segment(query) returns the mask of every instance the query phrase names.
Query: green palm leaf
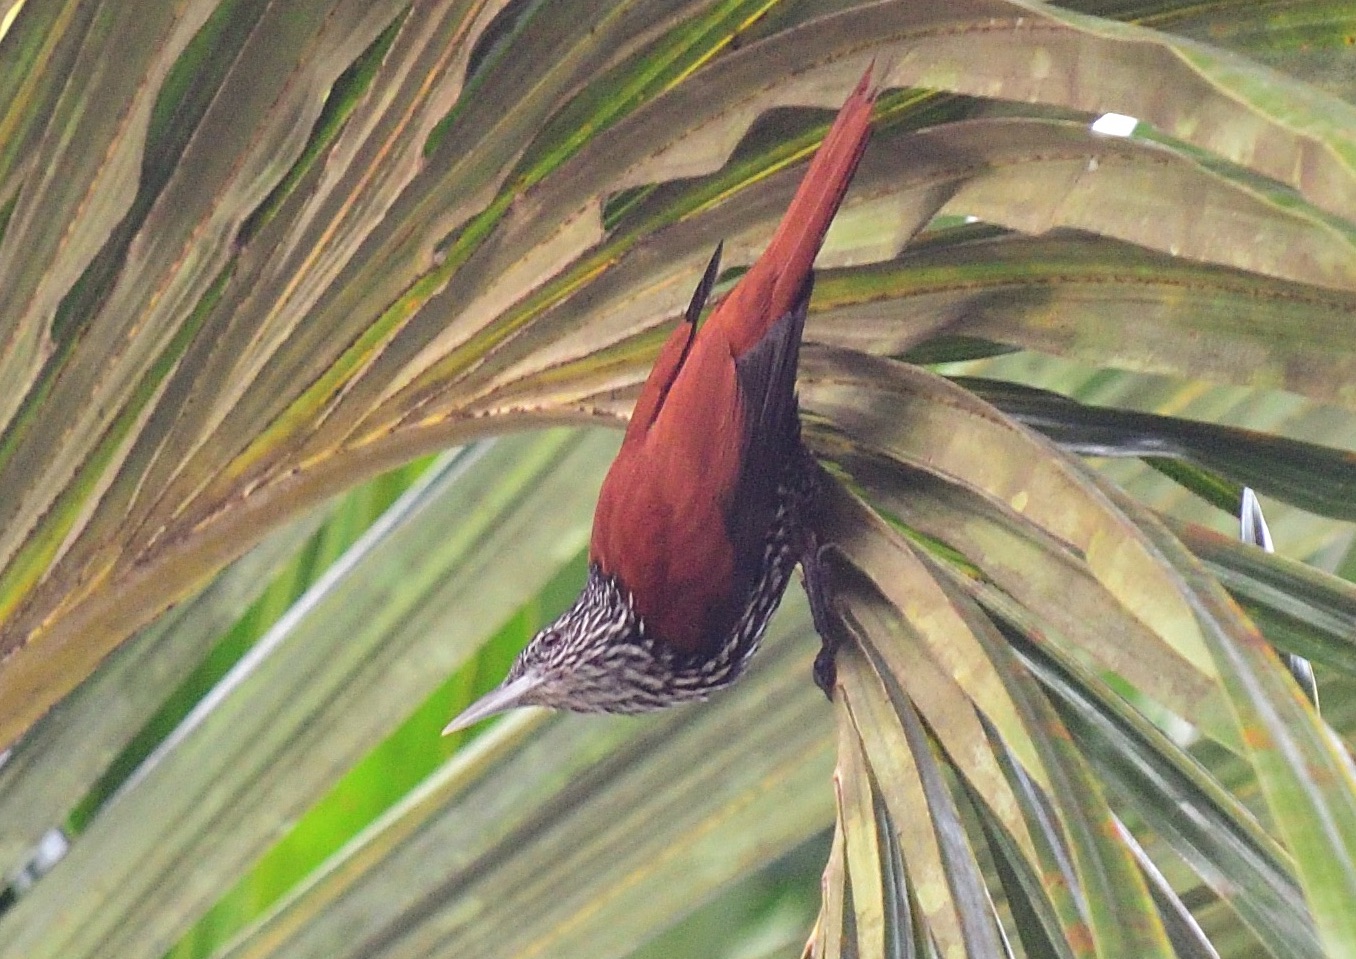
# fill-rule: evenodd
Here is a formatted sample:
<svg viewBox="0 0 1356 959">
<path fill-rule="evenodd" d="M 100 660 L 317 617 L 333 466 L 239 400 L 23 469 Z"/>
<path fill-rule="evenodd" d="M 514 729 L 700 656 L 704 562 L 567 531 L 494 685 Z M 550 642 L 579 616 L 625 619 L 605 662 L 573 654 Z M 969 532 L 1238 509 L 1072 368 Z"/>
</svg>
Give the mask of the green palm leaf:
<svg viewBox="0 0 1356 959">
<path fill-rule="evenodd" d="M 1354 730 L 1351 575 L 1356 155 L 1351 11 L 1320 0 L 1268 3 L 778 0 L 69 3 L 25 1 L 0 16 L 0 707 L 0 956 L 617 956 L 631 954 L 878 956 L 1356 956 L 1356 777 L 1343 739 Z M 870 60 L 884 86 L 872 145 L 821 259 L 800 384 L 807 440 L 839 480 L 827 502 L 839 671 L 831 706 L 807 680 L 816 645 L 801 599 L 789 600 L 750 679 L 709 705 L 640 720 L 518 715 L 474 739 L 436 737 L 445 718 L 500 676 L 508 657 L 578 584 L 593 498 L 617 437 L 578 426 L 621 424 L 655 351 L 719 239 L 733 277 L 762 250 L 834 108 Z M 1263 492 L 1279 555 L 1234 541 L 1241 486 Z M 1324 689 L 1320 720 L 1271 647 L 1311 658 Z M 1088 123 L 1110 109 L 1141 119 L 1134 137 L 1105 137 Z M 457 452 L 331 499 L 419 456 L 461 445 Z M 825 856 L 818 920 L 805 863 Z"/>
</svg>

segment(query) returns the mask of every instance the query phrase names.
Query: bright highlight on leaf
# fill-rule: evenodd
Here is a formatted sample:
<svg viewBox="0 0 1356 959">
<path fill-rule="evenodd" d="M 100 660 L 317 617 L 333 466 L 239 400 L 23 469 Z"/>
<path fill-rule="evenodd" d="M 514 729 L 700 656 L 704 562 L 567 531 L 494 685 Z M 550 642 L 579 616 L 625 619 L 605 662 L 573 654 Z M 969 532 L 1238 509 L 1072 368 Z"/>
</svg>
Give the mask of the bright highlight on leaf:
<svg viewBox="0 0 1356 959">
<path fill-rule="evenodd" d="M 14 0 L 0 17 L 0 40 L 3 40 L 6 35 L 25 4 L 26 0 Z"/>
<path fill-rule="evenodd" d="M 1099 117 L 1090 125 L 1093 132 L 1109 136 L 1122 137 L 1127 137 L 1133 134 L 1139 121 L 1135 118 L 1115 113 L 1106 113 Z"/>
</svg>

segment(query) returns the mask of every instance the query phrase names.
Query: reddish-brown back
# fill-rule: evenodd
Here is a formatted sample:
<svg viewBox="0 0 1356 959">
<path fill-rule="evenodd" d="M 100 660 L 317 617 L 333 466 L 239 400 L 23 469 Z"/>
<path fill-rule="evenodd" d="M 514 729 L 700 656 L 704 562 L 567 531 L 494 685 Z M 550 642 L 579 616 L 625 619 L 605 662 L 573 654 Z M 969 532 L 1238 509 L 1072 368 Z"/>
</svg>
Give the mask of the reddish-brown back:
<svg viewBox="0 0 1356 959">
<path fill-rule="evenodd" d="M 792 309 L 864 150 L 874 98 L 869 69 L 841 109 L 766 250 L 701 327 L 689 347 L 692 325 L 682 322 L 666 342 L 638 400 L 619 453 L 603 485 L 594 520 L 590 559 L 621 582 L 649 631 L 681 651 L 698 652 L 720 641 L 737 613 L 734 589 L 736 556 L 726 526 L 741 473 L 761 465 L 741 462 L 746 424 L 735 361 L 759 343 L 772 325 Z"/>
</svg>

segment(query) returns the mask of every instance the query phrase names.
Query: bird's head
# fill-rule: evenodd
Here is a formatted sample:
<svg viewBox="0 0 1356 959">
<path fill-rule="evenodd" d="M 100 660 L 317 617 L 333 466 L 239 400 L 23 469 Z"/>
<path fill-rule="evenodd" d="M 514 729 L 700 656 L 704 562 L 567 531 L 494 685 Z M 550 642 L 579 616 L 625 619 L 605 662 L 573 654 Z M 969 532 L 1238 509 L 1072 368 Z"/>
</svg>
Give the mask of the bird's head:
<svg viewBox="0 0 1356 959">
<path fill-rule="evenodd" d="M 642 712 L 665 705 L 646 693 L 663 684 L 658 662 L 629 600 L 617 584 L 594 566 L 590 568 L 588 583 L 572 607 L 536 635 L 516 659 L 504 681 L 457 716 L 444 730 L 444 734 L 464 729 L 492 715 L 525 706 L 538 706 L 580 712 Z"/>
</svg>

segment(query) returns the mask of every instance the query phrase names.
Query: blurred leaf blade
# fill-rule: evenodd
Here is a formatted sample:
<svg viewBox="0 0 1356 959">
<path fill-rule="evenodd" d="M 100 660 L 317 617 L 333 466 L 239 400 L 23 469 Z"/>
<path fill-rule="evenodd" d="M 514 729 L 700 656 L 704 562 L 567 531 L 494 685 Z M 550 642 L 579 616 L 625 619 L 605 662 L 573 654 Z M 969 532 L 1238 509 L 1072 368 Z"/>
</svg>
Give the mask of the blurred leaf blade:
<svg viewBox="0 0 1356 959">
<path fill-rule="evenodd" d="M 1356 591 L 1348 581 L 1327 575 L 1289 559 L 1255 550 L 1195 525 L 1172 523 L 1173 532 L 1199 557 L 1279 647 L 1351 674 L 1356 673 L 1356 657 L 1353 653 L 1351 639 L 1356 621 Z"/>
<path fill-rule="evenodd" d="M 891 261 L 827 274 L 817 289 L 828 313 L 810 326 L 809 338 L 878 354 L 898 354 L 932 332 L 967 336 L 1121 369 L 1155 372 L 1257 388 L 1281 388 L 1349 408 L 1353 397 L 1347 386 L 1356 370 L 1345 329 L 1354 304 L 1349 295 L 1191 263 L 1126 244 L 1056 231 L 1033 239 L 975 227 L 948 231 Z"/>
<path fill-rule="evenodd" d="M 319 950 L 329 955 L 456 955 L 472 944 L 480 955 L 623 955 L 639 929 L 654 929 L 670 908 L 652 892 L 663 887 L 693 903 L 745 864 L 760 861 L 828 822 L 828 790 L 810 790 L 801 802 L 769 819 L 751 797 L 827 780 L 831 741 L 828 723 L 811 719 L 825 712 L 822 697 L 806 683 L 811 637 L 780 632 L 762 668 L 740 690 L 709 708 L 644 720 L 569 719 L 522 716 L 504 723 L 446 766 L 426 787 L 381 822 L 320 876 L 220 955 L 233 957 L 283 955 Z M 675 768 L 702 784 L 689 795 L 706 797 L 683 810 L 664 810 L 664 792 L 654 782 L 673 778 Z M 765 715 L 773 703 L 785 722 L 750 727 L 751 736 L 734 740 L 724 729 L 748 715 Z M 704 860 L 734 842 L 741 854 L 712 872 L 689 868 L 694 856 Z M 620 925 L 586 903 L 615 897 L 634 904 Z M 554 862 L 550 875 L 541 875 L 533 861 Z M 409 883 L 409 868 L 416 867 L 427 881 Z M 544 847 L 537 856 L 523 856 L 524 845 Z M 468 914 L 464 895 L 484 903 Z"/>
<path fill-rule="evenodd" d="M 1023 423 L 1045 434 L 1065 448 L 1089 456 L 1133 456 L 1180 457 L 1249 487 L 1284 495 L 1288 501 L 1309 510 L 1350 521 L 1356 518 L 1351 505 L 1356 493 L 1356 453 L 1264 433 L 1177 418 L 1083 406 L 1055 394 L 1017 388 L 1010 384 L 963 381 L 965 385 Z"/>
<path fill-rule="evenodd" d="M 13 933 L 3 948 L 15 954 L 39 955 L 43 949 L 67 956 L 105 948 L 120 935 L 133 939 L 140 950 L 163 949 L 214 892 L 200 886 L 166 884 L 163 878 L 188 861 L 203 870 L 211 863 L 218 895 L 279 833 L 278 801 L 299 810 L 407 710 L 407 687 L 429 691 L 440 679 L 437 670 L 400 671 L 401 656 L 454 662 L 465 656 L 471 628 L 493 628 L 497 613 L 482 603 L 478 620 L 459 618 L 462 645 L 437 642 L 436 615 L 417 605 L 446 575 L 427 563 L 416 582 L 377 560 L 382 577 L 362 585 L 370 599 L 356 604 L 352 572 L 332 573 L 294 613 L 226 679 L 211 710 L 199 709 L 157 753 L 115 804 L 99 817 L 51 879 L 0 920 Z M 464 572 L 441 589 L 495 591 L 503 603 L 531 588 L 525 559 L 518 576 L 474 587 L 477 565 L 483 577 L 498 568 L 476 554 L 490 542 L 550 541 L 563 533 L 579 544 L 592 486 L 578 484 L 566 468 L 555 486 L 528 491 L 535 481 L 565 460 L 601 466 L 612 450 L 612 436 L 580 437 L 557 433 L 507 442 L 493 449 L 465 452 L 435 485 L 413 490 L 385 528 L 372 531 L 353 550 L 354 559 L 368 551 L 406 557 L 424 553 Z M 80 874 L 103 873 L 108 850 L 136 848 L 140 851 L 112 856 L 130 866 L 145 857 L 163 872 L 124 877 L 115 898 L 85 885 Z M 361 736 L 331 737 L 328 754 L 289 734 L 282 717 L 331 729 L 354 723 L 366 730 Z M 289 746 L 281 755 L 260 748 L 249 751 L 263 768 L 244 768 L 236 758 L 247 744 L 271 739 Z M 236 841 L 226 850 L 211 839 L 227 809 L 233 806 Z M 500 509 L 464 513 L 467 497 L 488 496 Z M 423 627 L 394 632 L 406 607 L 422 617 Z M 56 942 L 41 935 L 56 915 L 70 938 Z M 258 683 L 273 687 L 280 705 L 262 710 Z M 200 783 L 197 794 L 185 789 L 181 764 L 192 766 Z M 166 809 L 168 803 L 180 809 L 178 819 L 146 814 L 145 808 Z M 540 505 L 535 522 L 521 505 L 525 496 Z M 297 695 L 297 675 L 310 675 L 305 698 Z M 325 693 L 327 682 L 349 688 L 348 694 Z M 265 772 L 269 766 L 290 771 L 281 781 Z M 271 802 L 239 798 L 252 795 L 262 789 Z M 460 516 L 459 528 L 435 518 Z M 199 763 L 205 749 L 214 757 L 212 766 Z M 551 552 L 538 550 L 539 562 L 550 563 Z M 368 708 L 355 708 L 364 694 L 371 698 Z M 414 645 L 401 650 L 393 634 Z M 147 881 L 160 891 L 149 897 Z"/>
<path fill-rule="evenodd" d="M 269 570 L 281 565 L 320 522 L 317 516 L 279 531 L 215 580 L 205 593 L 146 631 L 116 654 L 117 659 L 103 668 L 86 688 L 70 697 L 26 737 L 0 771 L 0 860 L 13 866 L 46 829 L 56 827 L 75 806 L 120 749 L 150 717 L 169 688 L 197 663 L 207 644 L 217 638 L 223 625 L 232 621 L 249 601 L 251 594 L 267 585 Z M 123 705 L 121 712 L 110 709 L 110 702 Z"/>
<path fill-rule="evenodd" d="M 1191 585 L 1189 591 L 1243 734 L 1243 742 L 1256 773 L 1272 817 L 1296 863 L 1296 870 L 1326 949 L 1339 949 L 1356 939 L 1354 920 L 1342 904 L 1356 894 L 1356 773 L 1344 746 L 1336 742 L 1283 670 L 1270 647 L 1219 585 L 1186 556 L 1186 550 L 1153 520 L 1146 517 L 1139 523 L 1156 545 L 1176 561 L 1174 565 Z M 1128 498 L 1111 493 L 1129 507 Z"/>
<path fill-rule="evenodd" d="M 1046 661 L 1040 651 L 1024 649 L 1019 653 L 1043 684 L 1060 716 L 1101 778 L 1128 800 L 1137 814 L 1145 818 L 1221 897 L 1230 902 L 1277 956 L 1291 953 L 1316 957 L 1324 954 L 1311 921 L 1300 905 L 1302 898 L 1289 857 L 1253 817 L 1202 768 L 1106 688 L 1098 698 L 1088 692 L 1098 687 L 1083 675 L 1071 681 L 1067 669 Z"/>
</svg>

